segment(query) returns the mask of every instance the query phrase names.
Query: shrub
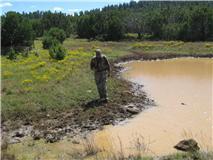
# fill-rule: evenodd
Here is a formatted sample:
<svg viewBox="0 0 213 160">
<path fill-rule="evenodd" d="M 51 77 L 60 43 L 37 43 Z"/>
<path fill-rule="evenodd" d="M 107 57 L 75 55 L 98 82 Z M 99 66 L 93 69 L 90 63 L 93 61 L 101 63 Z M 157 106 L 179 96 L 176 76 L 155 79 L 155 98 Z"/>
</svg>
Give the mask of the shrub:
<svg viewBox="0 0 213 160">
<path fill-rule="evenodd" d="M 57 28 L 52 28 L 47 32 L 45 32 L 42 43 L 43 43 L 43 48 L 45 49 L 49 49 L 51 46 L 56 45 L 60 43 L 63 43 L 64 39 L 65 41 L 66 35 L 64 31 L 64 30 Z"/>
<path fill-rule="evenodd" d="M 8 59 L 12 60 L 16 59 L 16 53 L 14 49 L 12 48 L 11 47 L 8 53 Z"/>
<path fill-rule="evenodd" d="M 147 40 L 151 40 L 155 37 L 151 34 L 143 34 L 142 37 L 142 39 Z"/>
<path fill-rule="evenodd" d="M 58 44 L 56 45 L 51 46 L 51 48 L 49 50 L 50 57 L 57 60 L 61 60 L 64 59 L 64 58 L 66 54 L 66 50 L 61 46 L 63 45 Z"/>
<path fill-rule="evenodd" d="M 43 36 L 43 41 L 42 42 L 44 50 L 45 49 L 49 49 L 51 46 L 56 45 L 60 42 L 54 38 L 49 36 L 45 36 L 44 38 Z"/>
<path fill-rule="evenodd" d="M 46 34 L 48 34 L 46 35 L 52 37 L 59 41 L 61 43 L 63 43 L 64 39 L 65 41 L 66 35 L 63 29 L 61 29 L 54 27 L 55 28 L 51 28 Z"/>
</svg>

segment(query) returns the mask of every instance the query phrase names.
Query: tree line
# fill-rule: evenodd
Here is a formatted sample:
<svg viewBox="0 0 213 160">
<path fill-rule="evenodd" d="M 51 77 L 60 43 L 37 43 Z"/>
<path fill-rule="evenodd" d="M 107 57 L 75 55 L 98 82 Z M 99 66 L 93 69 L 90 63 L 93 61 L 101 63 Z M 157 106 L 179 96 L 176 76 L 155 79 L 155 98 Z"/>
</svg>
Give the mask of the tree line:
<svg viewBox="0 0 213 160">
<path fill-rule="evenodd" d="M 104 40 L 119 40 L 125 37 L 125 33 L 138 33 L 138 39 L 170 40 L 197 41 L 202 41 L 213 40 L 213 2 L 187 2 L 151 1 L 138 1 L 140 2 L 131 1 L 130 3 L 126 3 L 118 5 L 114 5 L 105 7 L 101 10 L 97 9 L 82 13 L 77 20 L 77 25 L 76 31 L 79 37 L 88 38 L 100 38 Z"/>
<path fill-rule="evenodd" d="M 2 34 L 2 39 L 1 44 L 3 48 L 17 48 L 23 46 L 32 46 L 34 38 L 43 36 L 48 42 L 47 32 L 52 28 L 58 28 L 52 31 L 58 32 L 59 30 L 62 35 L 57 35 L 63 39 L 72 35 L 76 35 L 81 38 L 104 40 L 113 40 L 118 41 L 128 37 L 127 33 L 137 33 L 137 39 L 162 40 L 172 40 L 195 41 L 213 41 L 213 2 L 209 1 L 203 2 L 193 2 L 187 1 L 183 2 L 155 1 L 130 1 L 132 2 L 115 5 L 107 6 L 101 9 L 96 9 L 88 11 L 76 13 L 73 15 L 69 15 L 62 13 L 47 11 L 39 11 L 27 13 L 8 12 L 1 16 Z"/>
</svg>

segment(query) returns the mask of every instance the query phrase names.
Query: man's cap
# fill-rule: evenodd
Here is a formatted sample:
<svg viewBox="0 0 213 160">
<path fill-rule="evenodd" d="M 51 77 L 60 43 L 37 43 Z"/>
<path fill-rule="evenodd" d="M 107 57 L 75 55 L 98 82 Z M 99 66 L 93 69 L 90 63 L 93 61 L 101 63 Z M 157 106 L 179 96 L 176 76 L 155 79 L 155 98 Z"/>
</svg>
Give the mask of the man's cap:
<svg viewBox="0 0 213 160">
<path fill-rule="evenodd" d="M 96 49 L 95 52 L 98 53 L 102 53 L 101 49 Z"/>
</svg>

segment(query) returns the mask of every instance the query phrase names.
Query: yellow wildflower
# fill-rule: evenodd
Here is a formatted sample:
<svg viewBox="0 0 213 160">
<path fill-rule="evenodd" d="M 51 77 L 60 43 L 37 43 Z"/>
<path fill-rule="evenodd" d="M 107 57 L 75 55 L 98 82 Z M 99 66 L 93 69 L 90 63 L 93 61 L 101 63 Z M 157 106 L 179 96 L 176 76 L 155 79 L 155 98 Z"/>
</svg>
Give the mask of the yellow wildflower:
<svg viewBox="0 0 213 160">
<path fill-rule="evenodd" d="M 132 45 L 132 48 L 141 48 L 148 49 L 155 46 L 151 45 L 153 44 L 143 43 L 136 43 Z"/>
<path fill-rule="evenodd" d="M 26 85 L 31 84 L 32 84 L 33 81 L 30 79 L 26 79 L 22 81 L 22 84 Z"/>
<path fill-rule="evenodd" d="M 6 72 L 3 72 L 2 76 L 3 74 L 3 78 L 8 78 L 14 75 L 13 74 L 13 73 L 9 71 L 4 71 Z"/>
<path fill-rule="evenodd" d="M 32 65 L 32 69 L 36 69 L 42 67 L 44 67 L 46 64 L 46 62 L 42 61 L 43 62 L 39 62 L 39 63 L 34 65 L 33 67 Z"/>
<path fill-rule="evenodd" d="M 50 77 L 46 75 L 41 75 L 43 76 L 37 76 L 36 79 L 40 81 L 47 82 L 49 81 Z"/>
<path fill-rule="evenodd" d="M 58 71 L 58 69 L 57 69 L 53 67 L 48 70 L 48 71 L 50 74 L 55 73 L 59 72 Z"/>
</svg>

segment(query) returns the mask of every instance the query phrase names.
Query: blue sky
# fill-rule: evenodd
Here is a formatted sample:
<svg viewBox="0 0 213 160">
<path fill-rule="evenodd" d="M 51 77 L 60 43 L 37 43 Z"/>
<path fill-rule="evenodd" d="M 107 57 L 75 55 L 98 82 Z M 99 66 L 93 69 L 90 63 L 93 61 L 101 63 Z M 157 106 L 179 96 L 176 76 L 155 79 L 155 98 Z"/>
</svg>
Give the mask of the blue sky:
<svg viewBox="0 0 213 160">
<path fill-rule="evenodd" d="M 44 11 L 48 10 L 55 11 L 59 12 L 60 11 L 65 13 L 72 14 L 75 12 L 78 12 L 82 10 L 84 11 L 86 10 L 90 10 L 96 8 L 101 8 L 105 6 L 113 4 L 117 4 L 125 2 L 129 2 L 131 0 L 60 0 L 62 1 L 58 0 L 1 0 L 0 4 L 1 14 L 3 14 L 7 12 L 8 11 L 27 12 L 38 11 L 36 10 Z"/>
</svg>

